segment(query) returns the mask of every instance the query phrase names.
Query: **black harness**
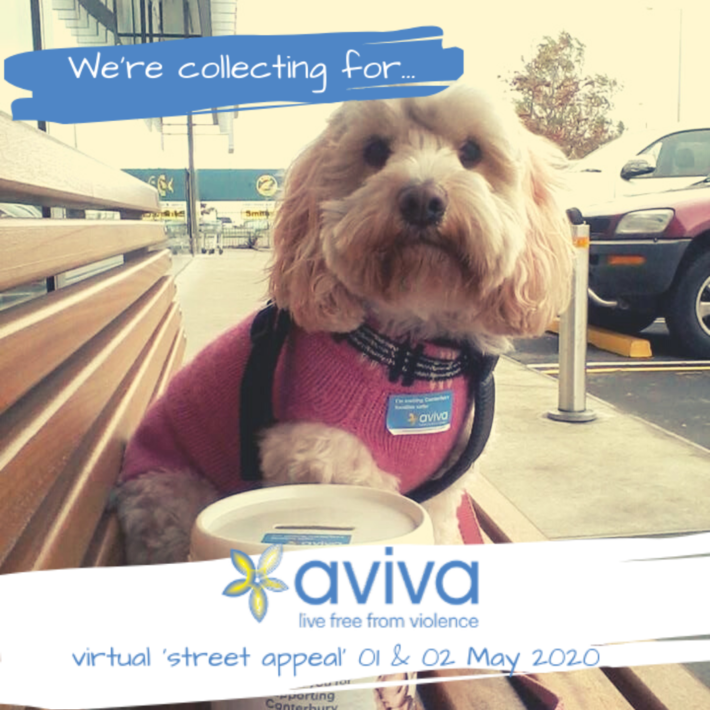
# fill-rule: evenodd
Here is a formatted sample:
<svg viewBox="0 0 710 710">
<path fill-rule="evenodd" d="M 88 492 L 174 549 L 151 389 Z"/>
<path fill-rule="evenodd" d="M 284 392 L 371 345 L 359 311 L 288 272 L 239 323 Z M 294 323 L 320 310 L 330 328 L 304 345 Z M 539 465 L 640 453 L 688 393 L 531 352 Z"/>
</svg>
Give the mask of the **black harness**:
<svg viewBox="0 0 710 710">
<path fill-rule="evenodd" d="M 276 423 L 272 405 L 272 395 L 274 376 L 280 353 L 292 324 L 288 311 L 280 310 L 273 304 L 269 304 L 256 315 L 251 328 L 252 349 L 242 378 L 240 405 L 241 469 L 242 478 L 247 481 L 261 481 L 263 477 L 259 460 L 258 437 L 259 432 Z M 418 502 L 423 502 L 443 491 L 461 477 L 482 453 L 490 435 L 494 415 L 495 399 L 495 389 L 493 371 L 498 360 L 497 356 L 483 355 L 466 343 L 457 345 L 463 353 L 464 373 L 468 378 L 469 388 L 469 400 L 474 405 L 474 419 L 467 444 L 458 460 L 442 474 L 425 482 L 405 495 Z"/>
</svg>

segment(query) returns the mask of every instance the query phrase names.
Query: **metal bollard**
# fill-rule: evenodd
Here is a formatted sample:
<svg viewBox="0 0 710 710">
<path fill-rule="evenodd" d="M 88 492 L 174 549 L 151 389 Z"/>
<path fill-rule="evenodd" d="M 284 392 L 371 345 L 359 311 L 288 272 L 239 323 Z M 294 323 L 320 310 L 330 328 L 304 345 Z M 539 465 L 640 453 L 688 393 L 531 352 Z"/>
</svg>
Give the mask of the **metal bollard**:
<svg viewBox="0 0 710 710">
<path fill-rule="evenodd" d="M 568 308 L 560 315 L 559 341 L 558 410 L 548 412 L 547 416 L 556 421 L 579 423 L 593 421 L 597 415 L 586 407 L 586 371 L 589 247 L 589 226 L 583 223 L 582 214 L 576 209 L 567 211 L 572 225 L 572 236 L 575 249 L 575 261 L 573 277 L 572 298 Z"/>
</svg>

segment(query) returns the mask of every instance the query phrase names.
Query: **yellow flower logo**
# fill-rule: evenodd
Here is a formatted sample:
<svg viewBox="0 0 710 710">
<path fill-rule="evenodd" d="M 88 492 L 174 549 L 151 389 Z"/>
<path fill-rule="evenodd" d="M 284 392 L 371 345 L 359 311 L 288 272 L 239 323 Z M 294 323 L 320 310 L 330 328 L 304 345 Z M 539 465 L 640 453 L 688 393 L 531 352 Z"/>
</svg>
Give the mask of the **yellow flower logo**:
<svg viewBox="0 0 710 710">
<path fill-rule="evenodd" d="M 410 413 L 408 416 L 408 420 L 410 424 L 410 425 L 414 425 L 416 423 L 417 419 L 415 414 L 414 413 Z"/>
<path fill-rule="evenodd" d="M 234 566 L 244 577 L 229 584 L 224 591 L 224 595 L 232 597 L 238 597 L 250 592 L 249 607 L 252 614 L 257 621 L 261 622 L 267 612 L 268 604 L 266 590 L 277 592 L 285 591 L 289 588 L 283 581 L 269 576 L 280 564 L 283 552 L 282 545 L 275 544 L 268 547 L 262 554 L 259 560 L 258 567 L 256 569 L 250 557 L 238 550 L 231 550 L 231 559 Z"/>
</svg>

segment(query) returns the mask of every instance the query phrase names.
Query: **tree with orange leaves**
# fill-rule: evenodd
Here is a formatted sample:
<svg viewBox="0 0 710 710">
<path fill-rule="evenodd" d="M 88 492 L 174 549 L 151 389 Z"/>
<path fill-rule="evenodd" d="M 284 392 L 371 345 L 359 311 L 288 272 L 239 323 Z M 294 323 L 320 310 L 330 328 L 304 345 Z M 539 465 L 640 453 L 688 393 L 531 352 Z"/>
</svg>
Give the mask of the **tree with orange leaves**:
<svg viewBox="0 0 710 710">
<path fill-rule="evenodd" d="M 563 30 L 557 39 L 547 36 L 538 46 L 536 55 L 506 81 L 516 94 L 515 107 L 518 114 L 532 132 L 545 136 L 560 146 L 569 159 L 578 159 L 622 133 L 624 129 L 623 122 L 615 123 L 609 116 L 613 106 L 612 98 L 621 87 L 616 80 L 602 74 L 584 75 L 585 45 Z"/>
</svg>

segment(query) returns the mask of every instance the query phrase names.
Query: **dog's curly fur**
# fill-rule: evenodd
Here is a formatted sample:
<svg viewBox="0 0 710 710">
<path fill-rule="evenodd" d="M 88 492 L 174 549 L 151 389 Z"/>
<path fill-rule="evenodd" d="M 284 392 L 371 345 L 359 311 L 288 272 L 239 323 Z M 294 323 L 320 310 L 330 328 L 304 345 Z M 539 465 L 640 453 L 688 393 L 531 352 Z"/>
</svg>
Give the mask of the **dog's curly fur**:
<svg viewBox="0 0 710 710">
<path fill-rule="evenodd" d="M 422 340 L 438 338 L 469 341 L 485 354 L 507 351 L 510 337 L 537 335 L 567 303 L 572 263 L 568 221 L 556 198 L 563 159 L 556 147 L 527 131 L 510 109 L 471 88 L 458 86 L 428 98 L 345 103 L 336 111 L 322 135 L 298 157 L 289 172 L 274 231 L 274 258 L 270 273 L 270 295 L 279 307 L 289 309 L 295 322 L 306 331 L 348 332 L 374 320 L 383 333 Z M 118 488 L 118 510 L 128 541 L 129 563 L 176 561 L 186 559 L 190 527 L 198 511 L 218 495 L 192 472 L 171 472 L 171 482 L 156 482 L 164 473 L 146 474 Z M 351 483 L 397 490 L 397 479 L 377 467 L 369 451 L 351 434 L 314 423 L 283 423 L 265 432 L 261 442 L 262 465 L 267 486 L 293 482 Z M 456 533 L 455 514 L 463 483 L 429 503 L 441 541 L 451 542 Z"/>
</svg>

